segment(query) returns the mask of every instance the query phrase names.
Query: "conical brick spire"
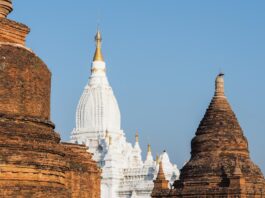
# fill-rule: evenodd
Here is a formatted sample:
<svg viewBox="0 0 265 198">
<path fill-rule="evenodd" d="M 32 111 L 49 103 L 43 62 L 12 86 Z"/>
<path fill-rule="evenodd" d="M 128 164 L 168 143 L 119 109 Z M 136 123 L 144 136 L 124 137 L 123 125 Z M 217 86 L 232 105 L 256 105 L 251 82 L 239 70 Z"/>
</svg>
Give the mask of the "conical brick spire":
<svg viewBox="0 0 265 198">
<path fill-rule="evenodd" d="M 159 164 L 159 169 L 157 177 L 158 180 L 165 180 L 166 179 L 165 176 L 163 168 L 163 164 L 161 160 Z"/>
<path fill-rule="evenodd" d="M 233 152 L 242 154 L 249 157 L 248 144 L 246 139 L 243 134 L 243 132 L 236 117 L 224 93 L 224 83 L 223 74 L 219 74 L 216 79 L 215 84 L 215 93 L 207 110 L 204 117 L 200 123 L 196 133 L 196 137 L 192 141 L 192 156 L 195 156 L 202 152 L 205 152 L 206 149 L 211 149 L 211 153 L 223 151 L 228 152 L 234 151 Z M 204 141 L 207 139 L 209 141 Z"/>
<path fill-rule="evenodd" d="M 195 197 L 199 195 L 208 195 L 207 192 L 211 193 L 213 189 L 220 189 L 221 195 L 226 195 L 225 191 L 235 192 L 244 188 L 254 189 L 260 189 L 256 191 L 260 193 L 264 186 L 264 178 L 260 170 L 251 160 L 249 156 L 248 145 L 247 139 L 245 137 L 237 119 L 225 95 L 224 88 L 224 74 L 220 74 L 216 77 L 215 84 L 215 93 L 205 114 L 196 132 L 196 134 L 191 143 L 191 160 L 181 169 L 180 179 L 174 183 L 177 192 L 181 192 L 181 195 L 189 194 L 192 192 Z M 235 159 L 237 160 L 235 164 Z"/>
<path fill-rule="evenodd" d="M 161 160 L 159 164 L 159 169 L 156 180 L 154 180 L 154 189 L 153 193 L 155 193 L 157 191 L 169 189 L 169 181 L 167 180 L 166 179 L 163 168 L 163 164 Z"/>
</svg>

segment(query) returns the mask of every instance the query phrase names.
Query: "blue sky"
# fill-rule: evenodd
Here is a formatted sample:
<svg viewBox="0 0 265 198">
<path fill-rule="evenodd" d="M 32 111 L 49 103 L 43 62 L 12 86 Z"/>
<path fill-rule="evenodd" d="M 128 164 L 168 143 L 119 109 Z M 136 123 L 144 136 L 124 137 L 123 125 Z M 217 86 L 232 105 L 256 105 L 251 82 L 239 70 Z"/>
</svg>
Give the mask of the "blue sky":
<svg viewBox="0 0 265 198">
<path fill-rule="evenodd" d="M 207 0 L 197 1 L 178 1 L 174 0 L 160 1 L 156 0 L 112 1 L 63 0 L 27 1 L 14 0 L 14 10 L 10 18 L 26 24 L 31 28 L 31 32 L 27 39 L 27 46 L 33 49 L 47 64 L 52 72 L 52 119 L 63 140 L 67 141 L 75 124 L 75 110 L 80 96 L 90 74 L 90 67 L 94 51 L 94 36 L 99 20 L 103 38 L 103 52 L 107 65 L 108 77 L 119 103 L 122 115 L 122 126 L 129 141 L 133 142 L 136 129 L 139 129 L 144 158 L 148 142 L 152 145 L 154 154 L 167 150 L 172 160 L 180 167 L 190 156 L 190 142 L 214 92 L 214 80 L 219 71 L 226 73 L 225 80 L 226 94 L 238 118 L 248 140 L 252 159 L 265 172 L 265 93 L 264 89 L 265 85 L 265 1 L 228 0 L 218 1 Z"/>
</svg>

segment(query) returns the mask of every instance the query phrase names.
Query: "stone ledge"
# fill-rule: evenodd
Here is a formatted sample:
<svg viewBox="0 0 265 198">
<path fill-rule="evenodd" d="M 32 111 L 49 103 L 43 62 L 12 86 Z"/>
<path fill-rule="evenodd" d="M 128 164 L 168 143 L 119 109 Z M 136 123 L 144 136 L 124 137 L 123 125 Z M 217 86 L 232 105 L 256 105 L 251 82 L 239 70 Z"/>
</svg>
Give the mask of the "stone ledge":
<svg viewBox="0 0 265 198">
<path fill-rule="evenodd" d="M 30 30 L 26 25 L 4 18 L 0 18 L 0 27 L 1 25 L 0 32 L 0 42 L 6 42 L 20 44 L 24 46 L 25 44 L 25 40 L 27 35 L 30 31 Z"/>
</svg>

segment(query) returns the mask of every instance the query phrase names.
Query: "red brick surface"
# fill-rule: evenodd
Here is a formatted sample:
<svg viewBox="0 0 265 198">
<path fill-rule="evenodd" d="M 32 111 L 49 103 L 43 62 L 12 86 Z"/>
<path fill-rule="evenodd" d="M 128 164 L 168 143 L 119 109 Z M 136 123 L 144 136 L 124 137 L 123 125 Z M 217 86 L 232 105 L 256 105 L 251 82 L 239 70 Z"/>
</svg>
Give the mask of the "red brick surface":
<svg viewBox="0 0 265 198">
<path fill-rule="evenodd" d="M 9 45 L 0 44 L 1 49 L 0 54 L 0 112 L 5 114 L 12 115 L 17 115 L 40 118 L 43 119 L 49 119 L 50 111 L 50 85 L 51 81 L 50 76 L 51 75 L 45 64 L 33 53 L 23 48 Z"/>
</svg>

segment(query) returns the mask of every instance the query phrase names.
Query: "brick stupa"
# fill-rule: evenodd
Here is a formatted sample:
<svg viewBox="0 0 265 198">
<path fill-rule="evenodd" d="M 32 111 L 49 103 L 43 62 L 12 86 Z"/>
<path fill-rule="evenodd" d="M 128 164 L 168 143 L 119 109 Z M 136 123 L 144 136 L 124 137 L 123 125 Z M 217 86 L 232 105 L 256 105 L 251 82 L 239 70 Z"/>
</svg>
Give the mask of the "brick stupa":
<svg viewBox="0 0 265 198">
<path fill-rule="evenodd" d="M 7 197 L 62 198 L 96 198 L 100 197 L 100 176 L 101 172 L 93 160 L 91 155 L 85 146 L 64 143 L 60 143 L 60 136 L 54 130 L 54 125 L 50 120 L 50 94 L 51 74 L 44 62 L 29 49 L 25 45 L 25 40 L 26 36 L 29 32 L 29 28 L 24 25 L 8 19 L 6 17 L 12 10 L 12 2 L 9 0 L 0 0 L 0 197 L 9 198 Z"/>
<path fill-rule="evenodd" d="M 191 143 L 191 158 L 187 164 L 182 168 L 179 180 L 175 181 L 173 188 L 165 190 L 164 188 L 155 187 L 151 197 L 187 197 L 191 198 L 200 197 L 254 197 L 265 197 L 265 181 L 261 170 L 251 160 L 249 154 L 247 138 L 245 137 L 236 117 L 229 104 L 224 92 L 224 83 L 223 74 L 219 74 L 216 79 L 216 87 L 214 96 L 197 130 L 196 134 Z"/>
</svg>

